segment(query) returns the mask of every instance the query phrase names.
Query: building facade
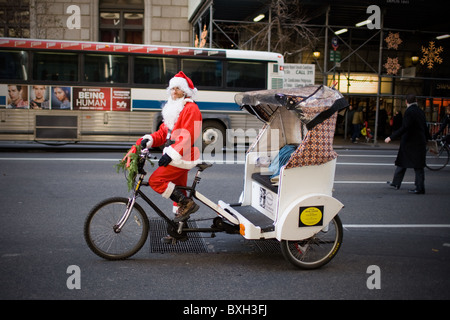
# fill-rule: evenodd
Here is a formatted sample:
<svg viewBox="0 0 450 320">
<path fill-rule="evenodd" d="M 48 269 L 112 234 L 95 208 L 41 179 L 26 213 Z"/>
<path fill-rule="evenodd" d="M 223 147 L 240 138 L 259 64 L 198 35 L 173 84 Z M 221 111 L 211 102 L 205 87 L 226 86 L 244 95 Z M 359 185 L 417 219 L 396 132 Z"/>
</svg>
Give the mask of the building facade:
<svg viewBox="0 0 450 320">
<path fill-rule="evenodd" d="M 354 107 L 363 109 L 369 126 L 376 129 L 376 136 L 381 138 L 390 132 L 389 124 L 396 111 L 405 112 L 404 96 L 408 93 L 415 93 L 431 124 L 440 122 L 450 104 L 450 25 L 444 11 L 440 9 L 438 0 L 404 0 L 400 1 L 386 0 L 333 1 L 323 0 L 308 1 L 242 0 L 0 0 L 0 37 L 153 44 L 158 45 L 193 46 L 202 42 L 203 46 L 233 49 L 275 51 L 284 55 L 285 62 L 315 65 L 315 84 L 336 85 Z M 297 34 L 283 43 L 281 39 L 293 31 L 297 29 Z M 291 6 L 286 10 L 280 10 L 280 3 Z M 254 22 L 257 16 L 263 16 L 262 20 Z M 293 7 L 302 9 L 298 12 L 293 11 Z"/>
<path fill-rule="evenodd" d="M 0 0 L 0 37 L 89 41 L 98 41 L 166 45 L 189 46 L 192 42 L 191 28 L 188 19 L 188 0 L 121 0 L 117 1 L 109 0 Z"/>
</svg>

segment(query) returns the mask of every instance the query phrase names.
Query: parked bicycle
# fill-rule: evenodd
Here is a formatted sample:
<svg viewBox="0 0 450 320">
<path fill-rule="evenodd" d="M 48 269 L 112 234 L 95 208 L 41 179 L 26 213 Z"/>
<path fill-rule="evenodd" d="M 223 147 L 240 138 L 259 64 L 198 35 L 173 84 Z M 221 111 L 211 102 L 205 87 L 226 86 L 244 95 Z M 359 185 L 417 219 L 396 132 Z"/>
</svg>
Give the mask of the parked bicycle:
<svg viewBox="0 0 450 320">
<path fill-rule="evenodd" d="M 435 144 L 432 148 L 429 143 L 427 146 L 426 161 L 426 167 L 433 171 L 437 171 L 442 169 L 446 167 L 449 162 L 450 158 L 450 148 L 448 144 L 442 137 L 435 140 L 432 140 Z"/>
</svg>

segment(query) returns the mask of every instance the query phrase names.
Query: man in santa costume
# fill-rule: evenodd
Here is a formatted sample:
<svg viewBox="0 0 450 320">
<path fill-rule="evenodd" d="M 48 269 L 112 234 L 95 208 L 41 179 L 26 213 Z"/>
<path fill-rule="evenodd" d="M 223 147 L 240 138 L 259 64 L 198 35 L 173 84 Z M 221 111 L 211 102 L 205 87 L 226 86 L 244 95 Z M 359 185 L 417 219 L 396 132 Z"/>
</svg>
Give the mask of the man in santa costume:
<svg viewBox="0 0 450 320">
<path fill-rule="evenodd" d="M 159 166 L 149 178 L 149 184 L 153 190 L 160 194 L 165 198 L 173 200 L 177 204 L 178 208 L 174 221 L 177 222 L 186 221 L 190 215 L 198 210 L 199 206 L 190 198 L 186 197 L 186 193 L 175 188 L 176 185 L 187 186 L 188 171 L 197 165 L 200 154 L 198 148 L 194 147 L 194 143 L 201 134 L 202 124 L 202 115 L 197 105 L 193 100 L 197 90 L 190 78 L 189 78 L 181 71 L 170 80 L 167 90 L 169 93 L 169 98 L 162 110 L 163 122 L 157 131 L 151 134 L 145 135 L 135 143 L 147 148 L 165 145 L 162 156 L 158 162 Z"/>
</svg>

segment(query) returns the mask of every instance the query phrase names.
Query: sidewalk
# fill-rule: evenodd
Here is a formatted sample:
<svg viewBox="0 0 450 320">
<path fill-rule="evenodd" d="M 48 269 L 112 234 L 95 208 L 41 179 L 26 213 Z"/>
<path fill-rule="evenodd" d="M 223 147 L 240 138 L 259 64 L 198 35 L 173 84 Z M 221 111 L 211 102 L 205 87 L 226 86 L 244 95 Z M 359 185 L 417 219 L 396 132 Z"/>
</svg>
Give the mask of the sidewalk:
<svg viewBox="0 0 450 320">
<path fill-rule="evenodd" d="M 37 151 L 60 152 L 126 152 L 131 146 L 133 142 L 61 142 L 57 141 L 51 142 L 49 141 L 44 143 L 33 141 L 0 141 L 0 152 L 18 152 Z"/>
<path fill-rule="evenodd" d="M 14 152 L 29 151 L 69 152 L 126 152 L 131 146 L 133 142 L 55 142 L 41 143 L 33 141 L 0 141 L 0 152 L 6 152 L 10 151 Z M 358 150 L 398 150 L 399 142 L 395 141 L 388 144 L 384 143 L 384 140 L 379 140 L 375 145 L 373 142 L 367 143 L 359 141 L 358 143 L 353 143 L 349 140 L 345 140 L 340 136 L 335 136 L 334 141 L 334 148 L 337 150 L 341 149 Z"/>
<path fill-rule="evenodd" d="M 400 141 L 393 141 L 388 144 L 384 142 L 384 139 L 377 140 L 377 143 L 372 142 L 368 143 L 364 142 L 361 140 L 356 143 L 352 143 L 350 139 L 345 139 L 340 135 L 334 137 L 334 143 L 333 145 L 335 149 L 344 149 L 377 150 L 398 150 Z"/>
</svg>

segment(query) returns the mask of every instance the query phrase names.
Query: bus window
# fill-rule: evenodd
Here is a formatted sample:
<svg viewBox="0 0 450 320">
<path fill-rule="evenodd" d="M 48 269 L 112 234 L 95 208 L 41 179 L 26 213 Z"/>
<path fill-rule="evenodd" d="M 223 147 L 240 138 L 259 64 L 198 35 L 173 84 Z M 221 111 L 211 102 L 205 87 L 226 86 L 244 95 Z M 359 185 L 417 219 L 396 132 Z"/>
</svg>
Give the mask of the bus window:
<svg viewBox="0 0 450 320">
<path fill-rule="evenodd" d="M 187 76 L 191 78 L 195 86 L 220 87 L 222 86 L 222 62 L 218 60 L 194 59 L 182 59 L 182 70 Z"/>
<path fill-rule="evenodd" d="M 27 66 L 28 56 L 27 52 L 21 51 L 0 51 L 0 79 L 28 80 L 27 75 Z"/>
<path fill-rule="evenodd" d="M 33 56 L 33 79 L 36 80 L 61 81 L 78 81 L 78 55 L 74 53 L 67 53 L 56 52 L 52 53 L 35 53 Z"/>
<path fill-rule="evenodd" d="M 134 64 L 134 83 L 141 84 L 160 84 L 167 85 L 169 81 L 177 72 L 177 59 L 173 58 L 153 57 L 140 57 L 135 57 Z"/>
<path fill-rule="evenodd" d="M 128 83 L 128 57 L 121 55 L 115 55 L 93 54 L 86 54 L 84 62 L 84 80 L 87 82 L 97 82 L 120 83 Z"/>
<path fill-rule="evenodd" d="M 228 61 L 228 66 L 226 76 L 226 86 L 229 88 L 237 88 L 260 89 L 266 89 L 266 63 L 260 62 L 238 61 Z"/>
</svg>

